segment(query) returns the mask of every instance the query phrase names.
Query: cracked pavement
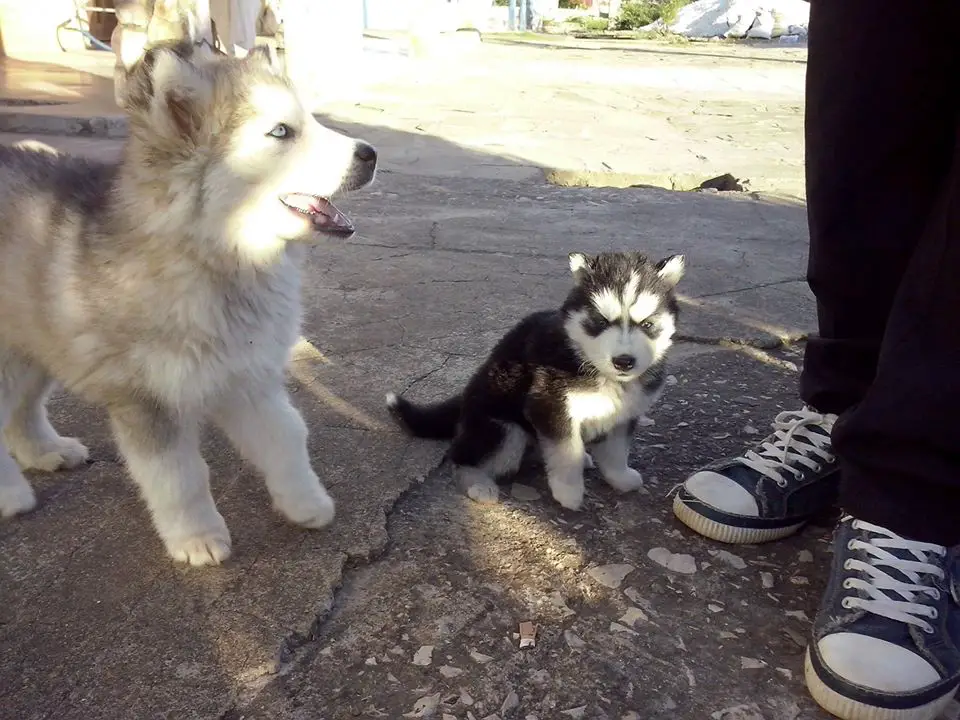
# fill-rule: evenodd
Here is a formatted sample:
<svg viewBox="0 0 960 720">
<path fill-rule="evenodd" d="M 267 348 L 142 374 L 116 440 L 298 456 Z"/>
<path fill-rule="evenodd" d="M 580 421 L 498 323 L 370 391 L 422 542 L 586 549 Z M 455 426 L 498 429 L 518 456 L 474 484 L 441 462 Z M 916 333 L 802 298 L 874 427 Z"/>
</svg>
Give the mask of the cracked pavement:
<svg viewBox="0 0 960 720">
<path fill-rule="evenodd" d="M 546 184 L 518 158 L 543 144 L 564 105 L 549 104 L 544 93 L 584 105 L 584 98 L 616 100 L 608 118 L 589 106 L 590 132 L 575 144 L 572 119 L 558 125 L 556 144 L 587 157 L 630 146 L 647 87 L 620 89 L 587 79 L 548 83 L 521 109 L 503 111 L 513 130 L 501 136 L 502 152 L 459 140 L 493 133 L 467 104 L 458 126 L 442 127 L 470 89 L 434 98 L 440 70 L 395 89 L 394 105 L 338 107 L 338 123 L 377 143 L 385 166 L 376 185 L 339 203 L 357 219 L 358 235 L 348 242 L 326 242 L 311 250 L 306 271 L 304 337 L 292 360 L 290 386 L 308 424 L 313 463 L 338 503 L 338 520 L 326 531 L 300 531 L 273 514 L 260 479 L 215 432 L 203 441 L 216 501 L 233 534 L 233 556 L 225 566 L 197 571 L 168 561 L 116 453 L 101 412 L 64 395 L 54 398 L 50 412 L 61 433 L 81 436 L 91 447 L 93 463 L 79 471 L 33 477 L 40 504 L 34 513 L 0 526 L 0 718 L 75 720 L 150 718 L 290 719 L 401 718 L 714 718 L 718 720 L 822 720 L 802 687 L 802 646 L 825 579 L 830 517 L 776 546 L 722 548 L 695 537 L 671 518 L 669 491 L 693 469 L 762 436 L 776 411 L 793 408 L 802 341 L 816 317 L 805 282 L 806 226 L 802 203 L 760 195 L 675 193 L 664 190 L 560 187 Z M 618 248 L 688 256 L 679 331 L 668 391 L 634 441 L 633 463 L 647 478 L 643 491 L 621 497 L 593 478 L 585 511 L 570 514 L 549 500 L 540 468 L 529 462 L 495 507 L 476 506 L 456 493 L 439 444 L 409 440 L 394 429 L 383 406 L 384 393 L 401 389 L 420 399 L 439 398 L 460 387 L 502 332 L 524 314 L 559 303 L 569 287 L 566 254 Z M 515 57 L 550 65 L 577 63 L 582 75 L 636 58 L 621 49 L 610 54 L 521 48 Z M 799 147 L 799 124 L 772 134 L 770 121 L 733 142 L 747 148 L 746 175 L 762 179 L 769 165 L 750 166 L 751 138 Z M 695 154 L 707 127 L 694 115 L 684 116 L 696 133 L 661 139 L 656 164 Z M 684 71 L 657 79 L 646 68 L 645 82 L 658 84 L 659 102 L 689 109 L 689 96 L 703 84 L 669 91 Z M 119 150 L 116 141 L 44 136 L 56 147 L 108 157 Z M 748 71 L 760 62 L 767 77 L 800 70 L 750 59 L 727 95 L 757 90 Z M 516 633 L 524 620 L 537 624 L 536 646 L 520 650 Z M 698 99 L 705 116 L 723 115 L 726 97 Z M 491 80 L 500 65 L 467 65 L 461 72 Z M 649 65 L 698 62 L 666 52 L 643 60 Z M 710 69 L 737 62 L 739 49 L 711 48 L 734 59 L 704 61 Z M 779 163 L 792 188 L 800 185 L 798 163 Z M 432 123 L 430 134 L 404 127 L 416 115 Z M 780 93 L 788 104 L 801 102 L 791 80 Z M 497 47 L 487 59 L 503 63 L 508 51 Z M 735 101 L 772 104 L 768 96 Z"/>
</svg>

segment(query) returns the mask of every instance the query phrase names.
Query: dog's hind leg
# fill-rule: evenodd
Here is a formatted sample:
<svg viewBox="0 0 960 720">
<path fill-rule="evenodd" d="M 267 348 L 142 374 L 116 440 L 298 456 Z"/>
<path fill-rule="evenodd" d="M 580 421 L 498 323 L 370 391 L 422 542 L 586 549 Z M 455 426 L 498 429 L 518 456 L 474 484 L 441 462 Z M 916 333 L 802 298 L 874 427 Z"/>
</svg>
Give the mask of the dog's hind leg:
<svg viewBox="0 0 960 720">
<path fill-rule="evenodd" d="M 0 433 L 0 517 L 8 517 L 32 510 L 36 505 L 36 497 L 20 468 L 9 452 L 4 439 L 5 433 Z M 20 403 L 34 367 L 20 356 L 0 347 L 0 430 L 6 428 Z"/>
<path fill-rule="evenodd" d="M 223 519 L 216 507 L 209 486 L 209 470 L 199 451 L 199 418 L 178 413 L 158 403 L 131 398 L 121 405 L 110 406 L 109 411 L 117 444 L 128 465 L 130 473 L 140 489 L 157 531 L 171 556 L 176 560 L 194 565 L 218 564 L 229 556 L 231 543 L 229 532 Z"/>
<path fill-rule="evenodd" d="M 495 503 L 500 493 L 495 479 L 514 473 L 519 467 L 528 442 L 528 436 L 520 426 L 502 423 L 488 418 L 472 418 L 468 416 L 464 421 L 460 430 L 451 447 L 450 458 L 455 467 L 455 476 L 458 486 L 473 500 L 483 503 Z"/>
<path fill-rule="evenodd" d="M 85 463 L 89 455 L 88 449 L 76 439 L 60 436 L 49 422 L 45 405 L 56 384 L 44 370 L 35 365 L 25 364 L 21 378 L 19 402 L 13 411 L 4 430 L 7 447 L 22 469 L 35 469 L 49 472 L 77 467 Z"/>
<path fill-rule="evenodd" d="M 293 406 L 280 381 L 259 387 L 242 388 L 221 401 L 212 413 L 213 420 L 220 427 L 243 456 L 253 463 L 262 473 L 275 508 L 291 521 L 308 528 L 321 528 L 332 522 L 335 514 L 335 504 L 311 466 L 307 445 L 308 431 L 300 414 Z"/>
</svg>

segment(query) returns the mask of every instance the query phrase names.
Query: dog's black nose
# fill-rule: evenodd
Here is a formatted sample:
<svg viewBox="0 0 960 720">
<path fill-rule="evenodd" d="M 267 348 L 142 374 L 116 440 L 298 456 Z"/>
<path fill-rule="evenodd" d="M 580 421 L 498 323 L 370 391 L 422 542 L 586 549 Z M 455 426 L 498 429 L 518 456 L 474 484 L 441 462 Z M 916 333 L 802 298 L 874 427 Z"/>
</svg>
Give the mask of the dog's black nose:
<svg viewBox="0 0 960 720">
<path fill-rule="evenodd" d="M 626 372 L 634 368 L 636 361 L 634 357 L 629 355 L 623 354 L 625 355 L 619 355 L 612 358 L 612 365 L 619 371 Z"/>
<path fill-rule="evenodd" d="M 374 164 L 377 159 L 377 151 L 372 145 L 362 142 L 357 142 L 354 154 L 359 161 L 370 164 Z"/>
</svg>

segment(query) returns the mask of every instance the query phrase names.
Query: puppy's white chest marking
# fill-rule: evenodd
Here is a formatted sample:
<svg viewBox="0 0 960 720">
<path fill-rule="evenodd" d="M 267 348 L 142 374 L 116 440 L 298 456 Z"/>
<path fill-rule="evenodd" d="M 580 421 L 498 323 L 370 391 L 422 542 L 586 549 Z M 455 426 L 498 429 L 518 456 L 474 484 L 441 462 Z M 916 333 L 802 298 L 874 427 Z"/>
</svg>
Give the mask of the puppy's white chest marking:
<svg viewBox="0 0 960 720">
<path fill-rule="evenodd" d="M 614 427 L 643 414 L 649 407 L 651 400 L 637 383 L 632 383 L 627 386 L 613 382 L 607 382 L 595 390 L 587 391 L 574 391 L 567 394 L 566 402 L 568 413 L 575 426 L 579 427 L 585 442 L 609 431 Z"/>
</svg>

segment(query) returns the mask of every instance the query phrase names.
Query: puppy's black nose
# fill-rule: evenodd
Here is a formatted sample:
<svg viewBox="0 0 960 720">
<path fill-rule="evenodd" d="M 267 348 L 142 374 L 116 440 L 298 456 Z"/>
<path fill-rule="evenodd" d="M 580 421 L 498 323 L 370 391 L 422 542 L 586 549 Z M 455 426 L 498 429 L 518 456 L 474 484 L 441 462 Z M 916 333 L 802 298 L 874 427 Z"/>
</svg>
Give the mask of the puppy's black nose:
<svg viewBox="0 0 960 720">
<path fill-rule="evenodd" d="M 627 372 L 635 367 L 636 361 L 634 357 L 629 355 L 623 354 L 625 355 L 619 355 L 612 358 L 612 364 L 618 371 Z"/>
<path fill-rule="evenodd" d="M 372 145 L 362 142 L 357 142 L 354 153 L 355 157 L 360 161 L 369 164 L 374 164 L 377 160 L 377 151 Z"/>
</svg>

